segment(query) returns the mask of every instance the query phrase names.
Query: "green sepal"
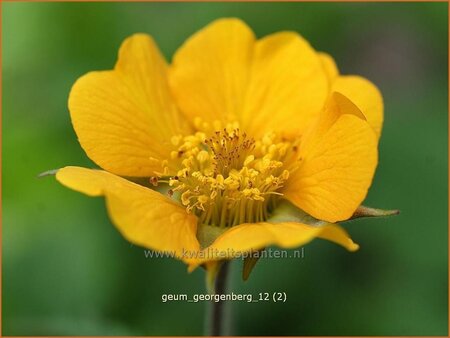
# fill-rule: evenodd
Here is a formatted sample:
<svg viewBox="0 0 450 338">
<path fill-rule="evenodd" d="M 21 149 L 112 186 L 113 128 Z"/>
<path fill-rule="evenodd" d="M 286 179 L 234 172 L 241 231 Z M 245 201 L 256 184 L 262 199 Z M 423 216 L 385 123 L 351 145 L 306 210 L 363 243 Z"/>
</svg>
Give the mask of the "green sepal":
<svg viewBox="0 0 450 338">
<path fill-rule="evenodd" d="M 227 230 L 230 228 L 223 228 L 216 226 L 200 224 L 198 224 L 196 236 L 199 242 L 202 249 L 205 248 L 209 247 L 217 238 Z"/>
<path fill-rule="evenodd" d="M 397 215 L 401 212 L 398 210 L 386 210 L 378 209 L 362 206 L 360 206 L 355 212 L 349 220 L 352 220 L 360 218 L 375 217 L 385 217 L 390 216 Z"/>
<path fill-rule="evenodd" d="M 53 176 L 57 174 L 55 173 L 57 173 L 59 169 L 55 169 L 51 170 L 48 170 L 41 173 L 36 176 L 39 178 L 45 177 L 48 176 Z"/>
<path fill-rule="evenodd" d="M 227 228 L 222 228 L 215 226 L 200 224 L 198 224 L 197 231 L 197 238 L 199 242 L 202 249 L 209 247 L 217 238 L 227 230 Z M 207 292 L 211 294 L 215 293 L 215 282 L 219 271 L 224 261 L 212 261 L 201 265 L 206 269 L 205 275 Z"/>
<path fill-rule="evenodd" d="M 307 213 L 286 200 L 280 202 L 267 221 L 269 223 L 294 222 L 302 223 L 308 225 L 315 226 L 319 226 L 324 225 L 329 223 L 317 219 Z"/>
</svg>

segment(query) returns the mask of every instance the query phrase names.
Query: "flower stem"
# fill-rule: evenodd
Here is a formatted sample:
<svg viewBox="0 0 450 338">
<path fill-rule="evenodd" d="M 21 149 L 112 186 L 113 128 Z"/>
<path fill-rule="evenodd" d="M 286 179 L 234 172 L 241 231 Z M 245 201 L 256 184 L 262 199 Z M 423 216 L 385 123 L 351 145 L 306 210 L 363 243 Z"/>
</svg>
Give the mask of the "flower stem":
<svg viewBox="0 0 450 338">
<path fill-rule="evenodd" d="M 209 324 L 207 328 L 208 335 L 213 336 L 221 336 L 230 334 L 227 332 L 228 326 L 226 303 L 226 301 L 211 301 L 207 314 L 208 316 L 207 320 Z M 226 293 L 227 289 L 227 285 L 229 274 L 229 264 L 231 264 L 227 261 L 221 265 L 214 283 L 214 294 L 220 295 Z"/>
</svg>

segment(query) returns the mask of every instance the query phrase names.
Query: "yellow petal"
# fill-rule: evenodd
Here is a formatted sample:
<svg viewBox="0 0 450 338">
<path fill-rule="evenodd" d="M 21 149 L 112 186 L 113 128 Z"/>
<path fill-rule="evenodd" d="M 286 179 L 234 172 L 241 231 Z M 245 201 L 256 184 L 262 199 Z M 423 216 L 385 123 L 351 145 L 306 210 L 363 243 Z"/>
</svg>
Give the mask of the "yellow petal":
<svg viewBox="0 0 450 338">
<path fill-rule="evenodd" d="M 255 38 L 253 33 L 247 25 L 238 19 L 220 19 L 210 24 L 189 38 L 179 49 L 174 56 L 170 74 L 170 84 L 179 105 L 183 112 L 192 119 L 199 117 L 206 121 L 234 119 L 241 107 L 246 90 L 251 60 Z"/>
<path fill-rule="evenodd" d="M 252 31 L 239 19 L 222 19 L 214 22 L 188 39 L 175 55 L 170 74 L 170 84 L 179 105 L 191 120 L 198 116 L 207 122 L 239 120 L 243 129 L 257 137 L 269 130 L 282 131 L 286 134 L 303 130 L 312 117 L 320 111 L 329 92 L 329 85 L 327 76 L 318 55 L 305 40 L 296 33 L 284 32 L 271 35 L 256 42 Z"/>
<path fill-rule="evenodd" d="M 383 121 L 383 99 L 381 93 L 375 85 L 365 78 L 358 76 L 347 76 L 339 75 L 339 71 L 333 58 L 329 55 L 319 51 L 319 57 L 326 72 L 330 85 L 331 92 L 340 92 L 350 99 L 363 113 L 366 117 L 369 123 L 375 131 L 379 138 L 380 137 Z"/>
<path fill-rule="evenodd" d="M 151 176 L 163 170 L 163 161 L 169 158 L 172 147 L 170 140 L 173 135 L 189 133 L 189 129 L 172 101 L 166 77 L 167 66 L 165 61 L 151 37 L 138 33 L 125 40 L 120 48 L 118 61 L 113 71 L 91 72 L 77 80 L 70 93 L 69 106 L 73 125 L 81 145 L 91 159 L 102 168 L 119 175 L 130 176 Z"/>
<path fill-rule="evenodd" d="M 312 118 L 318 114 L 328 95 L 329 89 L 327 77 L 320 59 L 309 43 L 296 33 L 290 32 L 282 32 L 267 36 L 257 42 L 252 63 L 251 78 L 242 115 L 242 122 L 244 129 L 253 135 L 260 136 L 268 130 L 279 131 L 289 134 L 303 131 Z"/>
<path fill-rule="evenodd" d="M 91 196 L 105 196 L 109 215 L 117 228 L 126 239 L 132 243 L 151 249 L 174 254 L 182 259 L 186 252 L 194 252 L 199 250 L 199 244 L 196 237 L 197 220 L 195 216 L 186 213 L 186 210 L 167 197 L 159 193 L 104 171 L 75 167 L 66 167 L 59 170 L 56 175 L 57 180 L 64 185 L 72 189 Z"/>
<path fill-rule="evenodd" d="M 298 207 L 318 219 L 333 222 L 349 219 L 364 199 L 370 186 L 377 163 L 377 138 L 373 130 L 356 107 L 350 101 L 340 94 L 333 94 L 317 122 L 313 124 L 300 145 L 300 161 L 298 169 L 292 174 L 283 193 L 285 197 Z"/>
<path fill-rule="evenodd" d="M 335 81 L 332 87 L 332 90 L 343 94 L 351 100 L 362 112 L 366 117 L 368 122 L 374 130 L 379 138 L 381 133 L 383 121 L 383 99 L 381 93 L 375 85 L 363 77 L 355 76 L 339 76 Z"/>
<path fill-rule="evenodd" d="M 301 147 L 302 157 L 306 154 L 309 149 L 313 148 L 316 144 L 320 142 L 323 137 L 338 119 L 344 114 L 353 115 L 363 120 L 367 120 L 365 117 L 356 105 L 343 95 L 339 93 L 333 92 L 328 99 L 322 110 L 302 136 L 302 142 Z"/>
<path fill-rule="evenodd" d="M 344 247 L 350 251 L 354 251 L 358 249 L 358 245 L 353 242 L 345 231 L 339 225 L 333 224 L 328 224 L 321 226 L 311 226 L 300 223 L 290 222 L 284 222 L 280 223 L 248 223 L 239 225 L 231 228 L 220 236 L 208 247 L 203 250 L 201 257 L 188 261 L 190 265 L 190 272 L 199 265 L 205 262 L 224 259 L 231 259 L 243 254 L 273 245 L 288 249 L 304 245 L 316 238 L 321 238 L 331 241 Z"/>
<path fill-rule="evenodd" d="M 328 79 L 330 86 L 334 83 L 334 80 L 338 77 L 339 73 L 339 71 L 336 64 L 334 60 L 329 54 L 322 52 L 318 52 L 319 57 Z"/>
</svg>

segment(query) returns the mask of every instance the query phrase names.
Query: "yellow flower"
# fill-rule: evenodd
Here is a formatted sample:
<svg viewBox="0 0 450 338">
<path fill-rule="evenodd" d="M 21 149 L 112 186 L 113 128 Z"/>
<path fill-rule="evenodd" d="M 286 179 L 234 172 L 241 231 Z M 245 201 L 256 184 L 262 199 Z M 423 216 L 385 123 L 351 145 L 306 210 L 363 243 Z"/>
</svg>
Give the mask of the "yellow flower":
<svg viewBox="0 0 450 338">
<path fill-rule="evenodd" d="M 352 251 L 358 248 L 339 225 L 332 223 L 349 219 L 364 200 L 372 180 L 377 163 L 377 148 L 383 120 L 383 102 L 378 89 L 366 79 L 356 76 L 340 76 L 331 56 L 316 52 L 298 33 L 280 32 L 257 40 L 251 30 L 239 19 L 221 19 L 212 23 L 188 39 L 174 55 L 172 64 L 168 65 L 150 36 L 142 34 L 132 35 L 122 43 L 114 70 L 90 72 L 77 80 L 70 93 L 69 106 L 72 122 L 80 143 L 87 154 L 103 171 L 68 166 L 59 170 L 56 177 L 65 186 L 91 196 L 105 196 L 110 217 L 117 228 L 128 241 L 144 247 L 171 253 L 194 268 L 202 264 L 213 267 L 216 261 L 233 258 L 234 254 L 256 250 L 272 245 L 288 248 L 304 245 L 315 238 L 322 238 L 339 244 Z M 278 214 L 285 200 L 321 222 L 319 226 Z M 169 194 L 164 194 L 129 180 L 138 177 L 146 178 L 154 185 L 170 187 Z"/>
</svg>

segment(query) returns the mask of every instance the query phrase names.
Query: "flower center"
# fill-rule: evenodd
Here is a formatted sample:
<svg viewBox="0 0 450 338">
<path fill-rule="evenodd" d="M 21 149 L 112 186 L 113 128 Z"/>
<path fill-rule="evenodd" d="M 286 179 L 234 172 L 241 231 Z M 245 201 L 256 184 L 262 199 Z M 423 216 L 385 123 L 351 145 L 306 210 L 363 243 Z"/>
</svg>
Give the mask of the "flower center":
<svg viewBox="0 0 450 338">
<path fill-rule="evenodd" d="M 188 211 L 198 215 L 201 224 L 213 225 L 221 227 L 233 226 L 243 223 L 265 221 L 276 203 L 279 196 L 283 195 L 279 191 L 285 183 L 294 167 L 297 145 L 281 139 L 274 133 L 269 133 L 260 139 L 256 140 L 241 132 L 237 123 L 230 123 L 221 128 L 217 123 L 214 128 L 204 127 L 205 132 L 199 132 L 189 136 L 176 136 L 172 138 L 172 143 L 179 148 L 171 154 L 173 159 L 180 158 L 182 167 L 174 177 L 169 178 L 169 184 L 172 192 L 178 192 L 181 196 L 181 201 Z"/>
</svg>

